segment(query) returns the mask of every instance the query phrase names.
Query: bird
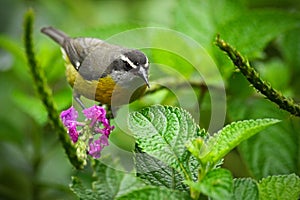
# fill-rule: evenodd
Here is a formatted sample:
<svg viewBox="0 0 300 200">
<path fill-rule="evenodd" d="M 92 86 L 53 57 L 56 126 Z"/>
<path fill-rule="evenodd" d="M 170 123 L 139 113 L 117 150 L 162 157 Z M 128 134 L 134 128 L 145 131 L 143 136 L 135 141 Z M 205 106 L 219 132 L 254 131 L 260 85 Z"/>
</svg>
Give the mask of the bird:
<svg viewBox="0 0 300 200">
<path fill-rule="evenodd" d="M 66 65 L 66 79 L 73 89 L 73 95 L 75 99 L 83 109 L 85 107 L 80 98 L 82 96 L 96 101 L 101 104 L 105 104 L 109 106 L 118 106 L 131 103 L 139 98 L 144 94 L 147 87 L 150 88 L 148 77 L 149 71 L 149 62 L 147 56 L 142 52 L 140 50 L 128 48 L 108 43 L 107 42 L 97 38 L 87 37 L 70 37 L 62 31 L 50 26 L 41 28 L 42 33 L 48 36 L 58 44 L 60 45 Z"/>
</svg>

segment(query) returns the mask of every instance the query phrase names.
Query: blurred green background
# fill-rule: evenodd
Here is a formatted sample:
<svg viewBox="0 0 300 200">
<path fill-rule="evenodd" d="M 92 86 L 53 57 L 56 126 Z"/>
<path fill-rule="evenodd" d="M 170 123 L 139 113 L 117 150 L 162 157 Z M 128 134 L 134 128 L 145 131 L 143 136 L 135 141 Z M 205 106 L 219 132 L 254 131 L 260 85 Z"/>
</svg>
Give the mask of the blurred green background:
<svg viewBox="0 0 300 200">
<path fill-rule="evenodd" d="M 22 39 L 22 29 L 23 15 L 29 7 L 34 9 L 36 16 L 34 36 L 37 58 L 44 70 L 59 110 L 68 108 L 72 103 L 72 91 L 65 80 L 64 63 L 58 46 L 39 32 L 41 27 L 51 25 L 63 30 L 73 36 L 93 36 L 105 39 L 120 32 L 141 27 L 160 27 L 178 31 L 192 38 L 203 46 L 216 64 L 226 87 L 227 106 L 226 123 L 243 119 L 269 117 L 283 119 L 282 123 L 271 128 L 245 142 L 226 157 L 224 167 L 229 168 L 236 177 L 250 176 L 259 179 L 268 175 L 293 173 L 300 174 L 300 144 L 299 120 L 278 108 L 258 94 L 237 71 L 225 55 L 215 47 L 213 42 L 217 33 L 247 56 L 264 78 L 286 95 L 300 101 L 300 26 L 300 1 L 288 0 L 215 0 L 211 1 L 151 0 L 136 1 L 128 0 L 99 1 L 95 0 L 76 1 L 70 0 L 0 0 L 0 7 L 0 124 L 0 199 L 75 199 L 68 187 L 72 174 L 79 173 L 83 176 L 89 174 L 88 169 L 82 172 L 75 171 L 70 164 L 58 139 L 56 134 L 47 121 L 47 115 L 43 106 L 36 94 L 35 89 L 26 61 Z M 155 49 L 145 49 L 150 58 L 150 62 L 171 66 L 188 80 L 201 84 L 188 62 L 178 55 Z M 189 105 L 190 98 L 184 87 L 174 88 L 178 90 L 176 95 L 165 89 L 152 93 L 131 105 L 130 109 L 136 109 L 156 103 L 174 105 L 179 105 L 175 95 L 183 97 Z M 199 122 L 201 127 L 208 128 L 211 114 L 210 94 L 204 89 L 195 88 L 194 92 L 197 96 L 199 112 L 191 114 L 201 116 Z M 133 139 L 118 128 L 111 136 L 111 141 L 126 152 L 133 148 Z M 157 77 L 161 72 L 160 65 L 154 65 L 151 70 L 150 81 L 155 82 L 156 78 L 168 82 L 176 80 L 172 73 L 164 71 L 167 77 Z M 193 112 L 194 107 L 186 105 L 186 109 Z M 172 45 L 176 47 L 179 42 L 171 40 Z"/>
</svg>

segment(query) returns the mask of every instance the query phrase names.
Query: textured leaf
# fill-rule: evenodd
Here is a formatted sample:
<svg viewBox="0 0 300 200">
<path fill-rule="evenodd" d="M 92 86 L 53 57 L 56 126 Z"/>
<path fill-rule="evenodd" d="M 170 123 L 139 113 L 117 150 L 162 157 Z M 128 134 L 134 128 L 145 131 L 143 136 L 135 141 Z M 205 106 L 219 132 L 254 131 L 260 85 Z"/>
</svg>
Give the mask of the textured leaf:
<svg viewBox="0 0 300 200">
<path fill-rule="evenodd" d="M 230 195 L 232 191 L 233 183 L 231 172 L 225 169 L 219 168 L 208 172 L 204 178 L 201 183 L 201 191 L 208 196 L 209 196 L 215 199 L 226 199 L 231 196 Z"/>
<path fill-rule="evenodd" d="M 72 177 L 72 183 L 70 187 L 71 189 L 80 199 L 91 200 L 97 199 L 97 195 L 95 194 L 93 190 L 86 188 L 77 177 Z"/>
<path fill-rule="evenodd" d="M 226 199 L 230 199 L 232 193 L 233 185 L 233 181 L 231 173 L 227 170 L 222 168 L 218 168 L 208 172 L 200 182 L 193 182 L 187 181 L 187 182 L 190 186 L 192 188 L 214 199 L 219 199 L 221 200 Z"/>
<path fill-rule="evenodd" d="M 258 10 L 244 13 L 231 20 L 224 24 L 225 25 L 218 30 L 224 40 L 235 46 L 240 52 L 248 57 L 256 57 L 258 52 L 262 51 L 268 42 L 280 34 L 290 29 L 295 28 L 299 25 L 299 16 L 293 13 L 280 11 L 276 10 Z"/>
<path fill-rule="evenodd" d="M 192 155 L 189 151 L 185 151 L 185 152 L 182 156 L 180 160 L 181 166 L 190 176 L 191 180 L 196 181 L 198 180 L 198 172 L 200 165 L 200 164 L 197 158 Z"/>
<path fill-rule="evenodd" d="M 241 178 L 239 179 L 234 179 L 234 183 L 232 200 L 241 200 L 239 199 L 246 200 L 258 200 L 259 196 L 258 186 L 255 180 L 254 179 L 246 178 Z"/>
<path fill-rule="evenodd" d="M 73 178 L 73 182 L 71 188 L 78 197 L 82 199 L 97 199 L 108 200 L 117 199 L 118 197 L 126 195 L 136 190 L 146 187 L 146 185 L 140 180 L 131 173 L 127 173 L 110 168 L 103 164 L 98 160 L 94 160 L 93 166 L 94 170 L 94 174 L 95 180 L 90 188 L 83 186 L 80 181 L 77 177 Z"/>
<path fill-rule="evenodd" d="M 195 123 L 190 114 L 182 109 L 173 107 L 156 105 L 144 109 L 139 112 L 134 112 L 129 115 L 129 128 L 135 135 L 138 145 L 143 151 L 156 158 L 173 167 L 184 175 L 186 176 L 187 172 L 185 168 L 182 164 L 187 161 L 188 155 L 185 144 L 189 141 L 200 136 L 204 136 L 204 132 L 200 132 L 199 127 Z"/>
<path fill-rule="evenodd" d="M 239 150 L 252 175 L 257 179 L 273 175 L 283 174 L 300 173 L 300 159 L 299 155 L 300 149 L 299 143 L 300 139 L 300 119 L 294 118 L 290 118 L 288 113 L 278 110 L 278 108 L 265 100 L 257 100 L 248 105 L 244 106 L 247 108 L 245 115 L 252 118 L 261 117 L 272 117 L 285 119 L 280 123 L 275 125 L 247 140 L 241 143 L 239 147 Z"/>
<path fill-rule="evenodd" d="M 138 147 L 137 147 L 135 151 L 135 157 L 136 169 L 138 177 L 142 178 L 145 183 L 149 185 L 158 186 L 163 186 L 172 189 L 177 189 L 183 191 L 188 191 L 187 186 L 183 184 L 183 177 L 178 172 L 161 161 L 153 157 L 146 153 L 140 151 Z"/>
<path fill-rule="evenodd" d="M 267 133 L 267 131 L 254 138 L 241 144 L 240 149 L 242 153 L 243 157 L 246 161 L 251 171 L 256 178 L 261 178 L 270 175 L 283 174 L 296 172 L 300 172 L 299 165 L 299 143 L 294 139 L 299 138 L 299 131 L 295 130 L 291 121 L 286 121 L 274 127 L 271 127 Z M 294 121 L 299 123 L 299 119 Z M 300 125 L 295 123 L 295 127 Z"/>
<path fill-rule="evenodd" d="M 120 171 L 110 168 L 103 164 L 98 160 L 94 160 L 93 169 L 94 167 L 94 175 L 95 180 L 93 183 L 91 188 L 88 188 L 82 184 L 80 180 L 76 177 L 74 177 L 72 183 L 71 188 L 74 193 L 81 199 L 93 200 L 95 199 L 108 200 L 118 200 L 123 199 L 138 200 L 142 199 L 145 200 L 168 199 L 190 199 L 188 193 L 176 190 L 172 190 L 165 187 L 158 187 L 146 185 L 137 177 L 132 173 L 128 173 Z"/>
<path fill-rule="evenodd" d="M 300 197 L 300 178 L 294 174 L 289 175 L 270 176 L 261 180 L 259 183 L 259 189 L 260 199 L 263 200 L 277 199 L 280 200 L 298 200 Z"/>
<path fill-rule="evenodd" d="M 212 161 L 214 163 L 215 163 L 225 156 L 228 152 L 234 148 L 244 140 L 245 140 L 262 130 L 271 125 L 279 122 L 279 120 L 265 118 L 267 119 L 247 120 L 234 122 L 226 126 L 212 137 L 209 140 L 207 144 L 206 150 L 203 151 L 203 155 L 200 155 L 200 159 L 205 163 Z"/>
<path fill-rule="evenodd" d="M 176 200 L 187 200 L 191 199 L 187 193 L 184 193 L 179 191 L 171 190 L 166 188 L 158 187 L 147 187 L 140 189 L 127 194 L 122 196 L 118 198 L 115 199 L 120 200 L 158 200 L 162 199 L 165 200 L 169 199 Z"/>
<path fill-rule="evenodd" d="M 94 169 L 95 173 L 94 175 L 97 179 L 93 184 L 93 190 L 97 195 L 99 198 L 97 199 L 113 199 L 131 192 L 138 189 L 145 187 L 145 184 L 140 180 L 136 177 L 135 178 L 134 174 L 127 173 L 110 168 L 96 160 L 95 159 Z"/>
<path fill-rule="evenodd" d="M 167 197 L 171 197 L 174 199 L 189 199 L 187 194 L 178 191 L 172 190 L 162 187 L 157 187 L 147 186 L 143 183 L 136 177 L 132 174 L 128 174 L 109 168 L 104 165 L 98 163 L 95 169 L 97 173 L 98 180 L 93 184 L 94 188 L 98 195 L 98 199 L 104 199 L 106 196 L 106 199 L 135 199 L 137 200 L 142 199 L 148 200 L 155 199 L 166 199 Z"/>
</svg>

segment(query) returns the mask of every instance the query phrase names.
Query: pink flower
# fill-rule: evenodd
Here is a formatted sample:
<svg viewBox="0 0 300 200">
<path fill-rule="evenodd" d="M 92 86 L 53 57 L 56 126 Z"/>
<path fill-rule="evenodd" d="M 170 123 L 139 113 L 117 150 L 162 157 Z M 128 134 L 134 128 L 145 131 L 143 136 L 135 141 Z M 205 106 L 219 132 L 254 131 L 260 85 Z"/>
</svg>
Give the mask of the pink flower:
<svg viewBox="0 0 300 200">
<path fill-rule="evenodd" d="M 70 108 L 66 110 L 61 112 L 60 117 L 62 121 L 65 126 L 68 126 L 70 122 L 76 121 L 78 117 L 78 113 L 72 105 Z"/>
<path fill-rule="evenodd" d="M 99 122 L 105 127 L 101 129 L 96 127 L 95 126 L 95 131 L 99 133 L 101 133 L 107 136 L 108 137 L 110 133 L 114 128 L 114 126 L 110 126 L 109 121 L 106 117 L 106 111 L 103 107 L 95 105 L 91 107 L 83 110 L 83 112 L 87 119 L 91 120 L 91 126 L 94 126 L 95 123 Z"/>
<path fill-rule="evenodd" d="M 101 152 L 104 147 L 109 145 L 108 138 L 111 132 L 114 128 L 114 126 L 110 126 L 109 120 L 106 117 L 106 110 L 100 106 L 94 105 L 93 107 L 87 108 L 82 111 L 87 120 L 83 122 L 78 122 L 77 120 L 78 116 L 78 112 L 76 111 L 74 107 L 70 107 L 68 110 L 62 111 L 60 117 L 64 125 L 68 129 L 68 133 L 72 141 L 75 143 L 81 138 L 86 143 L 88 143 L 89 148 L 87 151 L 91 156 L 95 158 L 100 158 Z M 85 127 L 78 131 L 79 127 Z M 85 137 L 78 137 L 82 135 Z"/>
<path fill-rule="evenodd" d="M 87 108 L 83 110 L 83 114 L 85 115 L 87 119 L 91 120 L 91 124 L 89 125 L 93 126 L 97 122 L 106 123 L 104 124 L 108 123 L 108 121 L 106 117 L 106 112 L 104 108 L 100 106 L 94 105 L 93 107 Z"/>
<path fill-rule="evenodd" d="M 66 110 L 61 112 L 60 117 L 64 125 L 68 130 L 69 135 L 74 143 L 76 143 L 78 139 L 79 134 L 76 127 L 77 121 L 76 121 L 78 117 L 78 113 L 73 106 Z"/>
<path fill-rule="evenodd" d="M 72 141 L 75 143 L 78 141 L 79 134 L 76 127 L 76 123 L 73 122 L 69 125 L 68 130 L 69 136 L 70 136 Z"/>
<path fill-rule="evenodd" d="M 101 154 L 101 152 L 104 147 L 109 145 L 107 136 L 105 135 L 101 135 L 99 139 L 93 140 L 91 139 L 89 142 L 89 149 L 88 153 L 93 157 L 95 158 L 99 158 Z"/>
</svg>

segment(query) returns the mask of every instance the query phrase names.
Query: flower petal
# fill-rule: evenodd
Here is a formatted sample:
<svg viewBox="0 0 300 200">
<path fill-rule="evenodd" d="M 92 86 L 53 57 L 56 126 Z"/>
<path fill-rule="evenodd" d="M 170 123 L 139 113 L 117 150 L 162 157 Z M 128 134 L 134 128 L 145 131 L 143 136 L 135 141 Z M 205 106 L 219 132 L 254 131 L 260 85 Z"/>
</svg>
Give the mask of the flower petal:
<svg viewBox="0 0 300 200">
<path fill-rule="evenodd" d="M 72 105 L 70 108 L 66 110 L 61 112 L 60 117 L 63 123 L 67 128 L 68 126 L 70 121 L 76 121 L 78 117 L 78 113 Z"/>
</svg>

